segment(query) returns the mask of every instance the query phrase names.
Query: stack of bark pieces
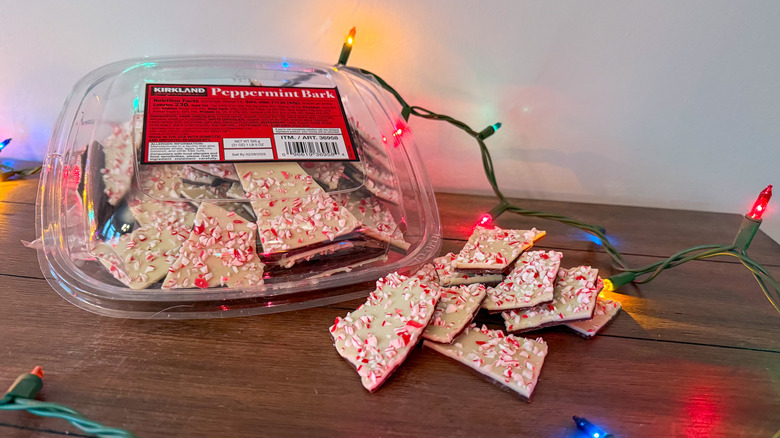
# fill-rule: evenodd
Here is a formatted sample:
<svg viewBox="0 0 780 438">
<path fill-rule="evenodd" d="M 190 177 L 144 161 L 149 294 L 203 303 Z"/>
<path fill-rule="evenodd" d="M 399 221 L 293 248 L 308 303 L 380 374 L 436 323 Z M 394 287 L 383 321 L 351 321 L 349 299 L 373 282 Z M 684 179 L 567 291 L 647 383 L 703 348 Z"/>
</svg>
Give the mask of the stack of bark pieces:
<svg viewBox="0 0 780 438">
<path fill-rule="evenodd" d="M 614 317 L 621 307 L 619 302 L 598 298 L 603 286 L 596 269 L 586 266 L 561 269 L 562 253 L 554 251 L 526 251 L 546 233 L 538 230 L 510 230 L 477 227 L 460 253 L 439 257 L 412 276 L 408 277 L 394 273 L 380 279 L 366 303 L 344 317 L 337 318 L 330 330 L 337 352 L 355 367 L 367 390 L 374 392 L 406 358 L 421 337 L 426 339 L 424 345 L 460 362 L 529 399 L 536 385 L 547 351 L 547 345 L 542 338 L 526 339 L 513 334 L 561 324 L 586 337 L 591 337 Z M 470 324 L 481 307 L 492 313 L 501 313 L 507 333 Z"/>
</svg>

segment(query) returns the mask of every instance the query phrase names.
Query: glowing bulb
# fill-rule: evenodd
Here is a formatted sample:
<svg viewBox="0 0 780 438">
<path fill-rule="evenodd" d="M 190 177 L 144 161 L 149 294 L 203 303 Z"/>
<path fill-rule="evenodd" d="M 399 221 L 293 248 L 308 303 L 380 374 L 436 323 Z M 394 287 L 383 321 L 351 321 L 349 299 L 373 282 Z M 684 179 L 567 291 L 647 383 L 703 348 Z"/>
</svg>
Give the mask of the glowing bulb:
<svg viewBox="0 0 780 438">
<path fill-rule="evenodd" d="M 382 138 L 383 142 L 387 142 L 387 138 L 384 136 L 382 136 Z"/>
<path fill-rule="evenodd" d="M 611 437 L 612 435 L 603 433 L 605 432 L 587 420 L 581 417 L 573 416 L 577 429 L 581 431 L 594 438 Z"/>
<path fill-rule="evenodd" d="M 344 43 L 338 60 L 337 65 L 345 65 L 350 55 L 356 31 L 356 28 L 353 27 L 348 34 L 346 39 Z"/>
<path fill-rule="evenodd" d="M 769 185 L 760 193 L 752 208 L 747 216 L 755 220 L 760 221 L 767 207 L 768 203 L 771 198 L 772 194 L 772 185 Z"/>
<path fill-rule="evenodd" d="M 286 62 L 282 62 L 282 66 L 283 68 L 287 68 L 289 67 L 289 63 L 285 61 Z"/>
<path fill-rule="evenodd" d="M 502 124 L 499 122 L 496 123 L 492 125 L 494 131 L 496 131 L 501 128 Z"/>
<path fill-rule="evenodd" d="M 484 213 L 479 219 L 476 224 L 476 226 L 482 226 L 487 224 L 491 222 L 493 219 L 492 215 L 489 213 Z"/>
<path fill-rule="evenodd" d="M 1 151 L 11 142 L 11 138 L 9 138 L 5 140 L 1 142 L 0 143 L 0 151 Z"/>
</svg>

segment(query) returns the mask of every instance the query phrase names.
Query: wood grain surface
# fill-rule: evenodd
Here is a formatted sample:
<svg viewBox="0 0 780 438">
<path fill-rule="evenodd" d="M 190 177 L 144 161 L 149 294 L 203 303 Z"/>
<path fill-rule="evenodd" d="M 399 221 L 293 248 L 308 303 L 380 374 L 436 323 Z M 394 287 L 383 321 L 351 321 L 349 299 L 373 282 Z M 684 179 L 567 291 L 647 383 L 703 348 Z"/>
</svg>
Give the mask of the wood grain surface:
<svg viewBox="0 0 780 438">
<path fill-rule="evenodd" d="M 293 312 L 241 318 L 181 321 L 115 319 L 98 316 L 76 308 L 58 296 L 42 277 L 35 252 L 22 246 L 19 239 L 34 240 L 35 180 L 0 183 L 0 242 L 4 249 L 0 275 L 0 385 L 41 364 L 46 372 L 41 399 L 63 403 L 104 424 L 126 428 L 141 437 L 368 436 L 505 436 L 578 437 L 571 415 L 586 417 L 618 437 L 647 436 L 772 436 L 780 427 L 780 318 L 745 269 L 727 260 L 696 261 L 666 272 L 652 283 L 614 293 L 626 309 L 595 339 L 585 340 L 563 329 L 548 329 L 525 335 L 543 337 L 551 349 L 530 404 L 486 381 L 459 364 L 428 349 L 417 348 L 399 370 L 373 395 L 363 389 L 356 373 L 333 349 L 327 329 L 334 319 L 360 304 L 360 300 Z M 739 215 L 539 201 L 517 201 L 529 208 L 541 209 L 604 225 L 632 265 L 644 265 L 688 246 L 731 241 L 740 221 Z M 506 214 L 497 220 L 500 226 L 524 228 L 534 226 L 550 233 L 538 246 L 564 252 L 563 266 L 590 264 L 610 274 L 609 259 L 596 244 L 574 229 Z M 476 218 L 494 204 L 491 198 L 462 195 L 438 194 L 445 239 L 443 253 L 459 250 Z M 85 435 L 63 421 L 0 410 L 0 437 Z M 749 252 L 780 279 L 780 246 L 760 232 Z M 500 319 L 480 312 L 478 321 L 499 329 Z"/>
</svg>

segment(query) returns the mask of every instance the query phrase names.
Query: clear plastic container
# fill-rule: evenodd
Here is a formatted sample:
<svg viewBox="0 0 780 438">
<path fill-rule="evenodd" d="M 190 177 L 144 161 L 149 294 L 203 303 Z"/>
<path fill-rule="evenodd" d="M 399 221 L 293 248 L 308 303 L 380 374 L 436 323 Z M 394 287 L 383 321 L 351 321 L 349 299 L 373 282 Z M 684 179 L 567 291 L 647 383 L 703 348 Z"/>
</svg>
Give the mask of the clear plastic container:
<svg viewBox="0 0 780 438">
<path fill-rule="evenodd" d="M 376 81 L 351 69 L 291 60 L 227 57 L 137 59 L 118 62 L 93 71 L 77 83 L 66 101 L 54 130 L 43 167 L 37 205 L 37 227 L 44 247 L 39 252 L 40 267 L 53 289 L 76 306 L 103 315 L 126 318 L 209 318 L 261 314 L 323 305 L 366 295 L 379 277 L 395 271 L 413 272 L 438 254 L 441 246 L 441 231 L 434 194 L 412 136 L 400 116 L 398 106 Z M 275 87 L 286 90 L 301 88 L 336 89 L 359 161 L 310 161 L 263 164 L 145 164 L 141 163 L 147 84 Z M 273 223 L 309 220 L 312 226 L 306 233 L 323 232 L 328 238 L 308 242 L 289 231 L 277 240 Z M 292 201 L 288 193 L 309 184 L 311 191 Z M 287 184 L 280 175 L 289 176 L 289 166 L 303 171 Z M 328 217 L 337 217 L 343 227 L 327 228 Z M 299 200 L 292 210 L 272 207 Z M 257 181 L 273 188 L 258 195 Z M 306 197 L 316 191 L 318 202 Z M 297 208 L 299 204 L 320 206 Z"/>
</svg>

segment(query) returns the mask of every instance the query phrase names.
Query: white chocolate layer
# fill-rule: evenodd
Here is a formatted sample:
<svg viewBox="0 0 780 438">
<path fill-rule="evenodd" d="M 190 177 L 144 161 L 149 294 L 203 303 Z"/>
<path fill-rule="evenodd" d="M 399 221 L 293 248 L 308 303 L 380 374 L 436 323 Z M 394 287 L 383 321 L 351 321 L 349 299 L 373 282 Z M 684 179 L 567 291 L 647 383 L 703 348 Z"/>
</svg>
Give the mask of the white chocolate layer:
<svg viewBox="0 0 780 438">
<path fill-rule="evenodd" d="M 132 178 L 134 171 L 134 164 L 135 156 L 134 149 L 140 145 L 140 138 L 143 120 L 143 114 L 136 115 L 129 121 L 115 128 L 112 134 L 101 142 L 105 159 L 105 166 L 101 171 L 104 187 L 104 191 L 108 198 L 109 205 L 118 205 L 120 200 L 126 195 L 132 186 Z"/>
<path fill-rule="evenodd" d="M 481 306 L 490 311 L 499 311 L 532 307 L 539 304 L 552 301 L 555 281 L 563 254 L 555 251 L 534 251 L 523 253 L 518 260 L 512 272 L 498 285 L 487 290 L 488 296 Z"/>
<path fill-rule="evenodd" d="M 598 270 L 587 266 L 580 266 L 568 270 L 564 269 L 559 270 L 554 290 L 554 297 L 551 303 L 539 305 L 529 309 L 514 310 L 502 312 L 507 331 L 512 332 L 525 331 L 541 327 L 562 324 L 567 322 L 585 320 L 592 317 L 597 297 L 604 285 L 598 275 Z"/>
<path fill-rule="evenodd" d="M 485 286 L 481 284 L 471 284 L 473 285 L 456 286 L 442 289 L 440 298 L 437 304 L 431 321 L 423 333 L 423 337 L 432 341 L 448 344 L 471 323 L 479 309 L 487 293 Z"/>
<path fill-rule="evenodd" d="M 211 203 L 203 202 L 198 210 L 192 232 L 182 246 L 180 256 L 171 267 L 162 287 L 165 289 L 195 287 L 203 288 L 219 286 L 237 287 L 259 285 L 263 283 L 263 266 L 256 252 L 255 236 L 256 224 L 247 221 L 234 212 L 229 212 Z"/>
<path fill-rule="evenodd" d="M 390 244 L 405 251 L 410 247 L 410 243 L 406 242 L 399 226 L 392 215 L 383 205 L 379 199 L 373 197 L 367 198 L 362 198 L 356 195 L 334 195 L 333 198 L 343 207 L 350 211 L 365 228 L 364 233 L 369 236 L 376 239 Z"/>
<path fill-rule="evenodd" d="M 504 277 L 500 274 L 466 274 L 455 271 L 455 261 L 457 254 L 449 253 L 444 256 L 436 258 L 433 261 L 441 285 L 446 286 L 461 285 L 479 283 L 496 283 L 502 281 Z"/>
<path fill-rule="evenodd" d="M 336 190 L 340 180 L 344 174 L 345 167 L 343 163 L 339 162 L 319 162 L 311 163 L 306 162 L 301 163 L 301 167 L 318 182 L 330 190 Z"/>
<path fill-rule="evenodd" d="M 576 332 L 585 337 L 590 338 L 594 336 L 618 314 L 622 306 L 619 301 L 599 297 L 597 301 L 593 316 L 590 320 L 569 323 L 565 324 L 568 328 Z"/>
<path fill-rule="evenodd" d="M 535 229 L 527 230 L 512 230 L 496 227 L 491 229 L 482 227 L 476 227 L 465 246 L 457 256 L 455 260 L 455 269 L 489 269 L 500 270 L 505 268 L 510 264 L 524 251 L 532 246 L 534 242 L 542 238 L 547 233 Z"/>
<path fill-rule="evenodd" d="M 217 177 L 233 181 L 239 181 L 239 179 L 234 166 L 232 163 L 205 163 L 203 164 L 190 164 L 191 167 Z"/>
<path fill-rule="evenodd" d="M 526 399 L 530 398 L 536 386 L 548 349 L 547 344 L 540 338 L 533 340 L 504 334 L 502 330 L 490 330 L 484 326 L 480 329 L 473 325 L 468 328 L 449 345 L 425 341 L 424 346 L 430 348 L 467 366 L 514 391 Z"/>
<path fill-rule="evenodd" d="M 421 271 L 410 278 L 394 273 L 378 280 L 376 290 L 370 294 L 366 302 L 353 312 L 349 313 L 343 318 L 337 317 L 330 331 L 337 352 L 355 367 L 365 388 L 373 393 L 405 359 L 414 347 L 431 319 L 440 293 L 440 287 L 433 281 L 433 267 L 427 264 Z"/>
<path fill-rule="evenodd" d="M 296 162 L 277 162 L 273 163 L 240 163 L 235 165 L 248 198 L 253 199 L 252 205 L 257 217 L 257 225 L 264 253 L 273 254 L 333 240 L 337 237 L 351 233 L 361 225 L 347 209 L 341 207 L 314 182 L 312 177 L 305 173 Z"/>
<path fill-rule="evenodd" d="M 113 276 L 132 289 L 144 289 L 165 277 L 169 268 L 179 258 L 179 250 L 187 234 L 181 234 L 171 227 L 158 227 L 148 225 L 138 228 L 129 234 L 122 235 L 116 244 L 102 243 L 97 245 L 93 253 L 109 270 Z"/>
</svg>

